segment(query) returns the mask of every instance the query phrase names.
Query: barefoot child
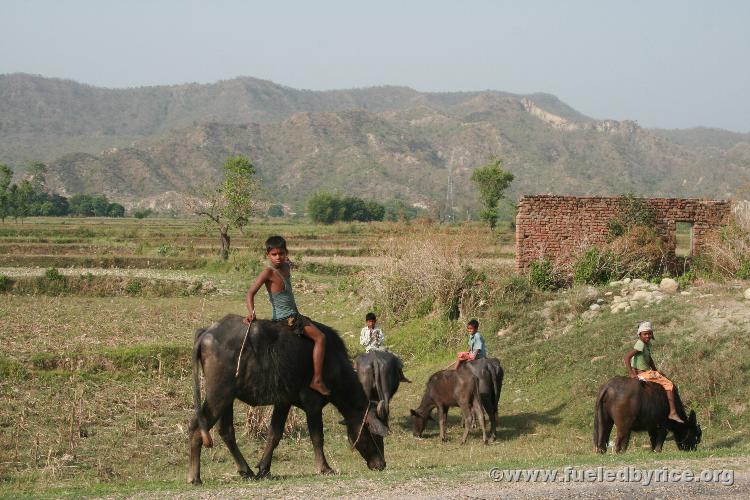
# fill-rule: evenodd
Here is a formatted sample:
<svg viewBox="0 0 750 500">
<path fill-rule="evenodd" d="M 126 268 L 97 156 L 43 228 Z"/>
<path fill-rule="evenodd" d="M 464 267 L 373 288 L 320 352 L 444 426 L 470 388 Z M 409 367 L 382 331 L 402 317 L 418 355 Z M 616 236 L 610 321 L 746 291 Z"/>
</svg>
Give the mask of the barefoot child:
<svg viewBox="0 0 750 500">
<path fill-rule="evenodd" d="M 679 423 L 685 423 L 676 412 L 673 389 L 673 383 L 658 371 L 651 356 L 651 342 L 654 338 L 651 322 L 643 321 L 639 324 L 638 331 L 638 335 L 639 339 L 625 357 L 624 362 L 629 372 L 630 377 L 645 381 L 657 383 L 665 389 L 669 405 L 669 413 L 668 418 Z"/>
<path fill-rule="evenodd" d="M 479 325 L 477 319 L 473 319 L 468 322 L 466 329 L 469 336 L 468 345 L 470 350 L 463 352 L 459 352 L 455 363 L 456 369 L 460 366 L 461 362 L 470 360 L 479 359 L 486 357 L 486 346 L 483 337 L 478 331 Z"/>
<path fill-rule="evenodd" d="M 291 278 L 291 268 L 285 239 L 280 236 L 272 236 L 266 240 L 266 254 L 270 262 L 271 266 L 263 270 L 249 289 L 246 295 L 246 302 L 249 313 L 245 320 L 249 325 L 255 318 L 254 298 L 261 286 L 265 285 L 272 307 L 272 321 L 284 321 L 296 334 L 302 334 L 314 341 L 313 354 L 313 377 L 309 387 L 326 396 L 331 393 L 323 382 L 322 374 L 326 337 L 309 319 L 298 312 L 292 289 Z"/>
</svg>

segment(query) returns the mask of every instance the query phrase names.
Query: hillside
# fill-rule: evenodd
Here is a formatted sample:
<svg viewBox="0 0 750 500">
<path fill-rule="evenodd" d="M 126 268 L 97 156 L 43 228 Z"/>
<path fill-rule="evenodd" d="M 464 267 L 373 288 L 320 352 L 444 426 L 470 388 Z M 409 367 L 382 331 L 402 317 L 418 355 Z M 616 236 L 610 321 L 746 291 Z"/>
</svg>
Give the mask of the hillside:
<svg viewBox="0 0 750 500">
<path fill-rule="evenodd" d="M 424 93 L 400 86 L 317 92 L 297 90 L 254 78 L 239 78 L 208 85 L 192 84 L 117 90 L 97 88 L 69 81 L 16 74 L 0 76 L 0 160 L 17 167 L 39 158 L 49 162 L 51 187 L 64 193 L 103 192 L 129 206 L 148 197 L 157 207 L 165 192 L 192 193 L 204 188 L 207 180 L 218 178 L 222 162 L 230 155 L 247 154 L 257 166 L 270 200 L 301 205 L 312 191 L 327 189 L 384 199 L 398 198 L 439 208 L 445 202 L 449 176 L 454 187 L 454 206 L 460 213 L 477 208 L 469 179 L 472 170 L 494 155 L 500 157 L 516 176 L 511 193 L 617 194 L 629 191 L 644 195 L 720 197 L 734 197 L 750 171 L 750 142 L 746 135 L 726 132 L 650 131 L 628 121 L 592 120 L 547 93 L 523 96 L 500 92 Z"/>
</svg>

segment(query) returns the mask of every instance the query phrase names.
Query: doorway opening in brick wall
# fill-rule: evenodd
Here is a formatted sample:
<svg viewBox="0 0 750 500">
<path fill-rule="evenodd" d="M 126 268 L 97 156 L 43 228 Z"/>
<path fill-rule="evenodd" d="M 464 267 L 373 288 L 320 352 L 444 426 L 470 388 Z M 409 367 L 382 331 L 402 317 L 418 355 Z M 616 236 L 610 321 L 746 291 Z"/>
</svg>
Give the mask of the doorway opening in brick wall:
<svg viewBox="0 0 750 500">
<path fill-rule="evenodd" d="M 676 221 L 676 238 L 675 255 L 678 257 L 691 257 L 693 253 L 693 222 L 685 221 Z"/>
</svg>

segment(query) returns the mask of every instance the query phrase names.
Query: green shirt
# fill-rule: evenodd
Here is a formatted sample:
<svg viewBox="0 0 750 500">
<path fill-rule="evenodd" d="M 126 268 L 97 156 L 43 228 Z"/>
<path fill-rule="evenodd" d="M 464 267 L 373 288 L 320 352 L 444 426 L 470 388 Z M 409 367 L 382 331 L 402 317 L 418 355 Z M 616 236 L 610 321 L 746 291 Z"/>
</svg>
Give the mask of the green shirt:
<svg viewBox="0 0 750 500">
<path fill-rule="evenodd" d="M 638 370 L 645 370 L 643 371 L 651 370 L 651 346 L 650 342 L 646 344 L 640 339 L 635 343 L 634 348 L 637 352 L 631 359 L 631 367 L 632 367 Z"/>
</svg>

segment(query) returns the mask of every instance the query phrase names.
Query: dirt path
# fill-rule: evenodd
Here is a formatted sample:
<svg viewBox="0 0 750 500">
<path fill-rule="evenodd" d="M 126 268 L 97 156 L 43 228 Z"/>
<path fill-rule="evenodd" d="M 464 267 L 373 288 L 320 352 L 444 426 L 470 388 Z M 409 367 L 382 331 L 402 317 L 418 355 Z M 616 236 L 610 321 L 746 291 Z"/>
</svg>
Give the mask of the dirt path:
<svg viewBox="0 0 750 500">
<path fill-rule="evenodd" d="M 655 481 L 651 483 L 615 481 L 565 482 L 561 479 L 555 482 L 492 481 L 489 472 L 470 472 L 447 479 L 439 477 L 429 477 L 395 482 L 391 479 L 383 482 L 359 479 L 324 480 L 301 484 L 294 480 L 269 480 L 210 490 L 198 488 L 191 492 L 179 492 L 135 495 L 135 498 L 151 498 L 168 496 L 174 498 L 191 499 L 245 498 L 250 497 L 295 498 L 330 497 L 379 499 L 422 498 L 500 498 L 517 499 L 540 498 L 549 499 L 612 498 L 617 499 L 666 498 L 692 499 L 713 498 L 750 498 L 750 456 L 726 459 L 711 459 L 670 462 L 660 462 L 655 465 L 633 465 L 631 469 L 660 471 L 665 468 L 677 472 L 689 470 L 699 475 L 702 470 L 733 470 L 733 484 L 729 485 L 727 476 L 717 476 L 718 482 L 661 482 Z M 614 466 L 603 469 L 613 474 L 628 474 L 627 466 Z M 575 468 L 579 471 L 589 470 L 596 475 L 597 466 Z M 557 473 L 564 475 L 564 469 L 559 468 Z"/>
</svg>

